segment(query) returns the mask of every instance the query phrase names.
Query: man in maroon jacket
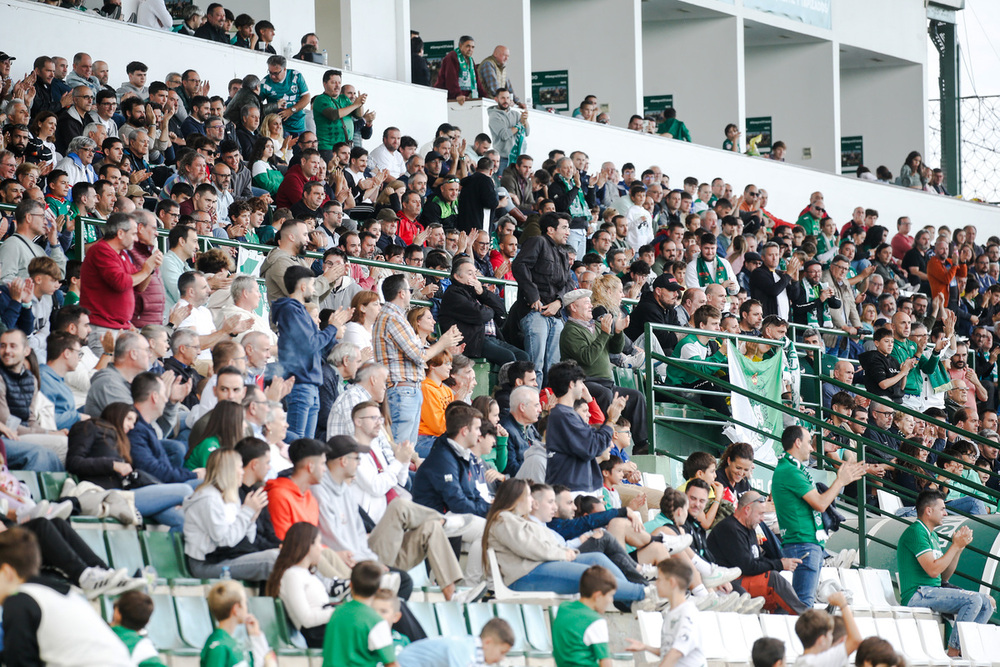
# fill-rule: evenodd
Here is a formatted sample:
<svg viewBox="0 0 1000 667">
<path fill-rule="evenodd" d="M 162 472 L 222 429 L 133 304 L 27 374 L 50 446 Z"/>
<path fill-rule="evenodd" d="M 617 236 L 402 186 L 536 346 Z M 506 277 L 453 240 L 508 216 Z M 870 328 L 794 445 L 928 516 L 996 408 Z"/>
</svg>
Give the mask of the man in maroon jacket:
<svg viewBox="0 0 1000 667">
<path fill-rule="evenodd" d="M 157 268 L 153 271 L 148 280 L 134 286 L 135 308 L 131 322 L 138 329 L 151 324 L 159 325 L 163 323 L 166 297 L 161 271 Z M 131 215 L 138 225 L 135 243 L 128 252 L 134 266 L 143 266 L 157 250 L 157 228 L 156 217 L 148 210 L 138 209 Z"/>
<path fill-rule="evenodd" d="M 461 105 L 468 99 L 479 99 L 476 66 L 472 58 L 475 47 L 475 42 L 471 36 L 462 36 L 459 41 L 459 47 L 445 55 L 441 62 L 437 78 L 434 87 L 447 90 L 449 101 L 456 101 Z"/>
<path fill-rule="evenodd" d="M 325 172 L 325 164 L 318 150 L 310 148 L 303 151 L 301 155 L 300 163 L 289 168 L 275 196 L 275 205 L 280 208 L 290 208 L 302 200 L 305 183 L 312 181 L 321 181 Z M 324 195 L 323 204 L 330 198 Z"/>
<path fill-rule="evenodd" d="M 135 266 L 128 254 L 135 242 L 138 228 L 133 214 L 113 213 L 105 225 L 103 238 L 87 250 L 81 269 L 81 292 L 80 305 L 89 310 L 92 327 L 88 340 L 89 347 L 98 355 L 103 353 L 101 337 L 110 330 L 116 338 L 121 331 L 129 330 L 135 309 L 135 297 L 134 288 L 144 289 L 151 276 L 161 265 L 164 255 L 156 249 L 141 267 Z"/>
</svg>

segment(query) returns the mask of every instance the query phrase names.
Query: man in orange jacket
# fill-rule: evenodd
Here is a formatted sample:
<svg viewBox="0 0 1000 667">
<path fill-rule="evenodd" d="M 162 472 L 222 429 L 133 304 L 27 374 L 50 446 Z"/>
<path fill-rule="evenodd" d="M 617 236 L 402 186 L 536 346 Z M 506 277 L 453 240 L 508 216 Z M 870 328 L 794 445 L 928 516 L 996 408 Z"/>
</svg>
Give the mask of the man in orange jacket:
<svg viewBox="0 0 1000 667">
<path fill-rule="evenodd" d="M 967 266 L 959 263 L 957 246 L 952 252 L 949 258 L 949 242 L 941 238 L 935 243 L 934 256 L 928 261 L 927 270 L 932 300 L 940 294 L 944 300 L 944 307 L 958 299 L 960 291 L 959 286 L 964 284 L 964 280 L 967 276 Z"/>
</svg>

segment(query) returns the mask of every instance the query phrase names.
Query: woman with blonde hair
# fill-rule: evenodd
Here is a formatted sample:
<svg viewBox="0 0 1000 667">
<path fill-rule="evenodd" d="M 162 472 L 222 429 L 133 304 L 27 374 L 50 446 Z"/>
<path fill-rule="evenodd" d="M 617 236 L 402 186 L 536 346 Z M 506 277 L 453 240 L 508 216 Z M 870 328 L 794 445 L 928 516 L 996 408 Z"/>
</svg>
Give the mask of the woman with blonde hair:
<svg viewBox="0 0 1000 667">
<path fill-rule="evenodd" d="M 593 306 L 593 320 L 598 321 L 606 314 L 611 314 L 615 319 L 624 318 L 626 328 L 628 324 L 628 315 L 621 306 L 624 293 L 622 281 L 616 276 L 611 274 L 605 274 L 594 281 L 592 291 L 591 299 Z M 632 341 L 625 337 L 626 343 L 621 353 L 615 353 L 610 355 L 611 362 L 618 366 L 630 368 L 640 366 L 644 359 L 644 354 L 641 348 L 633 345 Z"/>
<path fill-rule="evenodd" d="M 382 306 L 377 293 L 371 290 L 363 290 L 355 294 L 350 303 L 350 308 L 354 311 L 351 320 L 344 325 L 344 335 L 341 343 L 348 342 L 357 345 L 359 349 L 372 348 L 372 329 L 376 318 L 381 311 Z"/>
<path fill-rule="evenodd" d="M 749 251 L 747 238 L 743 235 L 735 235 L 730 246 L 730 251 L 726 258 L 732 266 L 734 273 L 738 274 L 742 270 L 745 253 Z"/>
<path fill-rule="evenodd" d="M 190 571 L 195 577 L 204 579 L 219 578 L 227 569 L 233 579 L 248 581 L 267 581 L 278 554 L 277 548 L 232 557 L 232 549 L 245 539 L 253 542 L 256 538 L 257 528 L 256 519 L 267 504 L 267 496 L 262 487 L 250 492 L 240 505 L 239 489 L 242 483 L 243 465 L 241 456 L 233 449 L 218 449 L 208 457 L 205 480 L 182 505 L 185 514 L 184 533 L 184 549 Z"/>
<path fill-rule="evenodd" d="M 259 134 L 271 140 L 274 152 L 275 159 L 281 164 L 286 165 L 291 157 L 292 149 L 295 140 L 292 136 L 286 137 L 284 135 L 282 118 L 277 114 L 268 114 L 262 121 L 259 127 Z"/>
</svg>

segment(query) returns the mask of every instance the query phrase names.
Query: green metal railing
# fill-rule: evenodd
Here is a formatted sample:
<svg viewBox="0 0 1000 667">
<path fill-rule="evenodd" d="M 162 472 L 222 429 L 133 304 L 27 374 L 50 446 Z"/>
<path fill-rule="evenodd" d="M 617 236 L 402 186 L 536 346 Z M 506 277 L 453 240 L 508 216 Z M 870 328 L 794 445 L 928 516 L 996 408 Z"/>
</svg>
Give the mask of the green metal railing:
<svg viewBox="0 0 1000 667">
<path fill-rule="evenodd" d="M 688 361 L 655 353 L 650 348 L 650 337 L 657 331 L 667 331 L 682 336 L 705 331 L 675 326 L 647 324 L 645 333 L 646 367 L 645 393 L 649 409 L 648 424 L 653 451 L 680 462 L 685 459 L 658 445 L 656 424 L 669 422 L 713 423 L 721 427 L 728 423 L 733 423 L 767 438 L 781 435 L 767 433 L 753 424 L 744 423 L 705 407 L 692 398 L 690 389 L 657 384 L 654 368 L 659 362 L 714 384 L 718 395 L 741 394 L 810 426 L 817 432 L 816 458 L 818 463 L 834 467 L 840 462 L 825 455 L 823 443 L 831 439 L 822 432 L 847 439 L 846 449 L 855 453 L 859 461 L 865 460 L 867 452 L 877 452 L 885 458 L 913 464 L 919 470 L 909 470 L 916 478 L 930 481 L 961 482 L 987 503 L 995 505 L 998 495 L 994 490 L 942 469 L 934 469 L 933 474 L 923 471 L 932 467 L 918 458 L 910 456 L 842 427 L 836 426 L 821 419 L 821 414 L 811 415 L 790 409 L 782 404 L 737 386 L 715 375 L 701 372 Z M 895 550 L 895 544 L 868 533 L 868 526 L 872 518 L 885 518 L 909 525 L 914 520 L 890 514 L 868 500 L 868 490 L 872 483 L 905 497 L 911 492 L 887 478 L 871 478 L 867 475 L 857 482 L 857 499 L 851 504 L 838 497 L 837 509 L 857 517 L 857 528 L 842 524 L 841 529 L 856 535 L 860 562 L 864 567 L 868 560 L 867 545 L 871 542 Z M 956 429 L 951 425 L 895 403 L 891 403 L 858 387 L 845 384 L 819 371 L 818 379 L 854 393 L 877 404 L 884 405 L 918 418 L 935 427 L 946 427 L 965 439 L 994 447 L 998 444 L 974 434 Z M 661 397 L 676 405 L 699 408 L 704 418 L 696 420 L 673 416 L 668 418 L 656 416 L 657 399 Z M 956 575 L 994 592 L 1000 592 L 1000 587 L 971 572 L 959 566 Z M 776 341 L 737 334 L 713 332 L 713 337 L 776 345 Z M 708 446 L 710 451 L 720 452 L 723 444 L 695 433 L 685 432 L 686 436 Z M 1000 557 L 971 544 L 966 550 L 996 565 Z M 950 513 L 959 515 L 973 523 L 996 528 L 981 516 L 949 509 Z M 824 350 L 798 344 L 797 349 L 814 349 L 817 368 L 821 368 Z M 872 424 L 865 424 L 873 432 L 894 435 Z M 965 467 L 976 471 L 993 472 L 962 462 Z M 947 460 L 961 460 L 936 451 L 938 457 Z M 757 465 L 773 472 L 773 467 L 757 460 Z M 861 423 L 851 415 L 843 418 L 848 423 Z M 931 450 L 917 442 L 919 449 Z M 700 366 L 710 365 L 698 360 Z"/>
</svg>

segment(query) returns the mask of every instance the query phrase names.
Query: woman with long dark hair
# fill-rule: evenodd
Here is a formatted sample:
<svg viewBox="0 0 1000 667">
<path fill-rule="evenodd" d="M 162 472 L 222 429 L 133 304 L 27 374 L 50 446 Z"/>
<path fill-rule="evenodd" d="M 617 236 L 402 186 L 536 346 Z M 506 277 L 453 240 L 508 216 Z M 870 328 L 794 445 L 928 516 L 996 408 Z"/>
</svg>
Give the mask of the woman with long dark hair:
<svg viewBox="0 0 1000 667">
<path fill-rule="evenodd" d="M 289 618 L 296 628 L 300 630 L 309 648 L 321 648 L 327 623 L 334 609 L 331 598 L 341 597 L 348 589 L 348 581 L 323 577 L 316 573 L 324 547 L 317 525 L 299 521 L 288 529 L 265 589 L 267 596 L 281 599 Z"/>
<path fill-rule="evenodd" d="M 189 447 L 185 460 L 185 465 L 190 471 L 205 467 L 209 454 L 218 449 L 233 449 L 237 443 L 245 436 L 244 428 L 244 410 L 241 404 L 231 401 L 220 401 L 212 411 L 205 429 L 201 442 L 196 445 L 192 443 Z"/>
<path fill-rule="evenodd" d="M 133 405 L 122 402 L 108 404 L 98 419 L 79 421 L 69 431 L 66 470 L 84 481 L 88 481 L 106 489 L 123 489 L 124 480 L 129 479 L 129 490 L 133 492 L 137 511 L 147 519 L 170 527 L 173 533 L 183 529 L 184 517 L 178 507 L 192 492 L 192 487 L 184 483 L 162 483 L 147 474 L 133 473 L 128 433 L 134 427 L 138 414 Z"/>
</svg>

